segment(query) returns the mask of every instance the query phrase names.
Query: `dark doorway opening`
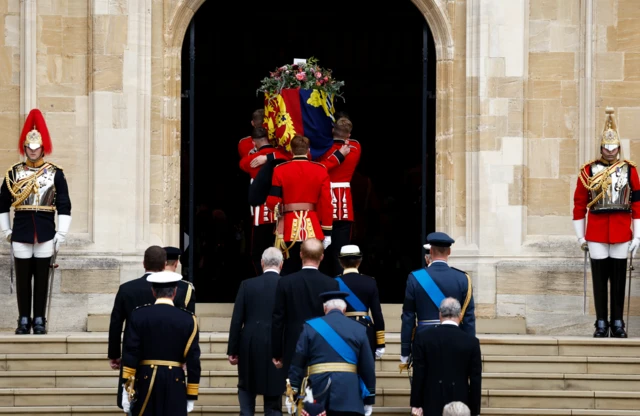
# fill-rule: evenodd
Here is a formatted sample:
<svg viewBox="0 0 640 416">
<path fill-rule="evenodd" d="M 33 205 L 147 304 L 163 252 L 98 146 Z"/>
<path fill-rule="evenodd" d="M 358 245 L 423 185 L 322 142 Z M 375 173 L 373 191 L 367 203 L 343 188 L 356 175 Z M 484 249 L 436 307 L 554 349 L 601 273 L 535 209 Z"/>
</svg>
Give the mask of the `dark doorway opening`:
<svg viewBox="0 0 640 416">
<path fill-rule="evenodd" d="M 182 71 L 183 98 L 182 102 L 181 229 L 189 235 L 189 213 L 194 213 L 194 236 L 190 248 L 193 252 L 193 276 L 200 302 L 233 302 L 239 282 L 254 275 L 249 255 L 251 228 L 247 198 L 249 178 L 238 166 L 237 142 L 251 133 L 251 112 L 263 106 L 263 96 L 255 94 L 261 79 L 274 69 L 297 58 L 317 57 L 322 67 L 331 68 L 335 78 L 344 80 L 343 94 L 346 101 L 336 98 L 336 109 L 348 112 L 354 124 L 352 139 L 360 141 L 363 150 L 357 172 L 352 181 L 356 216 L 352 242 L 359 245 L 365 256 L 360 271 L 377 279 L 382 303 L 402 303 L 407 273 L 422 266 L 422 235 L 435 230 L 435 117 L 436 57 L 432 36 L 421 13 L 409 0 L 381 2 L 363 8 L 360 3 L 328 0 L 320 4 L 283 0 L 276 5 L 266 2 L 205 2 L 194 17 L 195 60 L 190 60 L 190 38 L 188 29 L 183 46 Z M 189 187 L 190 169 L 193 169 L 193 211 L 190 211 Z M 423 183 L 422 168 L 423 160 L 427 168 L 426 183 Z M 194 89 L 189 89 L 193 61 Z M 194 113 L 190 113 L 190 92 L 194 101 Z M 190 137 L 193 137 L 193 154 L 190 159 Z M 426 155 L 422 151 L 426 127 Z M 423 185 L 426 189 L 426 198 L 421 197 Z"/>
</svg>

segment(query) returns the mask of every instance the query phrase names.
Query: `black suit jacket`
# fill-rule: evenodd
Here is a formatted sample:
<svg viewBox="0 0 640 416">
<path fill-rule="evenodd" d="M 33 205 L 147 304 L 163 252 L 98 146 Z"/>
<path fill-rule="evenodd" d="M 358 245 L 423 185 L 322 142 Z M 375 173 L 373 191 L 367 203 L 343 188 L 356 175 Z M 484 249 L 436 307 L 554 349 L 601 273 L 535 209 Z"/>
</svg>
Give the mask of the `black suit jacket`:
<svg viewBox="0 0 640 416">
<path fill-rule="evenodd" d="M 338 282 L 334 279 L 325 275 L 316 269 L 303 269 L 297 272 L 280 278 L 276 291 L 276 296 L 272 319 L 272 353 L 274 358 L 283 359 L 285 374 L 287 374 L 303 325 L 308 319 L 324 315 L 323 303 L 319 296 L 322 292 L 339 290 Z"/>
<path fill-rule="evenodd" d="M 237 294 L 230 326 L 227 355 L 238 355 L 238 386 L 251 393 L 272 396 L 279 396 L 285 391 L 285 375 L 283 371 L 276 369 L 272 362 L 271 339 L 271 322 L 277 284 L 280 278 L 279 273 L 269 270 L 260 276 L 245 280 L 241 284 Z"/>
<path fill-rule="evenodd" d="M 444 406 L 453 401 L 463 401 L 469 408 L 472 415 L 479 415 L 481 408 L 481 387 L 482 367 L 480 346 L 477 338 L 462 331 L 459 327 L 447 324 L 426 330 L 417 332 L 413 347 L 413 361 L 414 371 L 410 403 L 411 407 L 422 407 L 424 416 L 441 416 Z"/>
</svg>

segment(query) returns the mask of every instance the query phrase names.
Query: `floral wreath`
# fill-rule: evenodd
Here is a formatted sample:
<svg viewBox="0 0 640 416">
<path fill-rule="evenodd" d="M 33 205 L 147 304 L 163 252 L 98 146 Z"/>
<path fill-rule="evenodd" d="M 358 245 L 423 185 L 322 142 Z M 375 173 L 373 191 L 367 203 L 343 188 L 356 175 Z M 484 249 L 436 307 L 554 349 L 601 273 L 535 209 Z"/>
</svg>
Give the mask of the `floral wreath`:
<svg viewBox="0 0 640 416">
<path fill-rule="evenodd" d="M 277 94 L 280 94 L 282 90 L 287 88 L 316 89 L 343 98 L 340 92 L 340 88 L 344 86 L 344 81 L 339 81 L 333 78 L 331 70 L 320 67 L 316 58 L 310 57 L 306 63 L 288 64 L 277 68 L 261 81 L 261 85 L 257 90 L 257 94 L 262 92 L 272 97 Z"/>
</svg>

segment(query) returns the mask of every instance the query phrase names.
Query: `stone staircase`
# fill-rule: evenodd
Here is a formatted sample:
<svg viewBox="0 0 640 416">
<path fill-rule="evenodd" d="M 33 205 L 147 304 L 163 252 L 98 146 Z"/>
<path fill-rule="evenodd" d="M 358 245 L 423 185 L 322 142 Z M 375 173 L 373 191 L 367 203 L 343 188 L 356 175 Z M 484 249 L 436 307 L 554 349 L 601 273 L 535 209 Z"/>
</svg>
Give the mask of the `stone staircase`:
<svg viewBox="0 0 640 416">
<path fill-rule="evenodd" d="M 620 340 L 526 335 L 525 321 L 521 319 L 478 319 L 477 324 L 483 357 L 483 415 L 547 415 L 640 416 L 640 339 Z M 86 333 L 52 334 L 45 336 L 0 334 L 0 415 L 77 415 L 95 416 L 124 414 L 115 405 L 117 372 L 109 369 L 106 355 L 108 319 L 106 315 L 89 316 Z M 197 309 L 201 331 L 202 373 L 200 395 L 192 415 L 238 415 L 236 391 L 236 368 L 228 364 L 226 354 L 227 333 L 232 304 L 198 304 Z M 387 329 L 387 354 L 377 362 L 377 402 L 373 415 L 408 415 L 410 385 L 406 373 L 398 374 L 400 344 L 400 305 L 383 305 Z M 257 411 L 262 411 L 260 398 Z"/>
</svg>

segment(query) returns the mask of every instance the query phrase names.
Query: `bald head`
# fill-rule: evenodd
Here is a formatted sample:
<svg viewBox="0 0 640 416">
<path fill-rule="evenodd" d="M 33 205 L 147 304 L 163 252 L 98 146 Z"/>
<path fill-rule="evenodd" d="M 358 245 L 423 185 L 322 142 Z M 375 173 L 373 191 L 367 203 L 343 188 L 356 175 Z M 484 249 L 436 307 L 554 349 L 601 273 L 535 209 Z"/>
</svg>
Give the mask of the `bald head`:
<svg viewBox="0 0 640 416">
<path fill-rule="evenodd" d="M 318 267 L 323 258 L 324 254 L 324 247 L 322 241 L 315 238 L 305 240 L 302 244 L 300 251 L 300 255 L 302 260 L 303 266 L 311 266 Z"/>
</svg>

